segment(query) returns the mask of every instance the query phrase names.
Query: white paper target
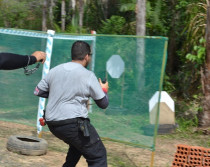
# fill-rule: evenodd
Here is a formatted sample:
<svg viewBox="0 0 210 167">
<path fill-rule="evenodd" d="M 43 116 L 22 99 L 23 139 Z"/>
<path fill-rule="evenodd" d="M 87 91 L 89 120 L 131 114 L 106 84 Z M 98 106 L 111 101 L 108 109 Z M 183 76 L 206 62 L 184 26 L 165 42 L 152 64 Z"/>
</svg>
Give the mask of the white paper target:
<svg viewBox="0 0 210 167">
<path fill-rule="evenodd" d="M 119 55 L 112 55 L 109 59 L 106 64 L 106 69 L 109 74 L 112 78 L 120 78 L 120 77 L 124 71 L 125 65 L 124 61 L 122 59 Z"/>
</svg>

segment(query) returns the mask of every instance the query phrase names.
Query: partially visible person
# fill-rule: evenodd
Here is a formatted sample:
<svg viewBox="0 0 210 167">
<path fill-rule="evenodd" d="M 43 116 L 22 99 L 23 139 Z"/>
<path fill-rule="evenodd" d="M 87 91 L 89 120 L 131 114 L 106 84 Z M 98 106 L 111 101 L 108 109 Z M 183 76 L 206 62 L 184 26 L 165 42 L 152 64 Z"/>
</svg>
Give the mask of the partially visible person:
<svg viewBox="0 0 210 167">
<path fill-rule="evenodd" d="M 0 70 L 12 70 L 27 67 L 29 65 L 35 64 L 37 62 L 42 62 L 42 65 L 45 62 L 46 58 L 46 53 L 41 51 L 36 51 L 30 55 L 22 55 L 10 53 L 0 53 Z"/>
</svg>

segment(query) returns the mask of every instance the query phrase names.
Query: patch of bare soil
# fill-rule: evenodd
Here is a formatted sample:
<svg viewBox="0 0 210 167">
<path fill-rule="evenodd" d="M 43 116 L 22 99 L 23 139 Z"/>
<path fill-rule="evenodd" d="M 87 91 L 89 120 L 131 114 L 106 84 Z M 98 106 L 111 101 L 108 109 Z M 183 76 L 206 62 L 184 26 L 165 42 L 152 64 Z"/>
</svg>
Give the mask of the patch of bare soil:
<svg viewBox="0 0 210 167">
<path fill-rule="evenodd" d="M 54 167 L 61 167 L 65 160 L 66 154 L 68 147 L 65 143 L 56 138 L 49 132 L 44 132 L 43 138 L 48 141 L 48 151 L 46 155 L 38 156 L 27 156 L 14 153 L 10 152 L 6 149 L 6 144 L 9 136 L 14 135 L 19 135 L 36 136 L 36 129 L 32 127 L 24 125 L 13 123 L 0 121 L 0 167 Z M 108 167 L 146 167 L 151 165 L 151 151 L 146 149 L 136 148 L 122 144 L 117 143 L 109 141 L 104 141 L 105 147 L 107 148 L 108 158 Z M 195 145 L 197 143 L 191 139 L 173 139 L 165 137 L 158 136 L 157 141 L 154 162 L 154 167 L 167 167 L 171 166 L 173 161 L 174 155 L 176 151 L 176 145 L 181 144 Z M 87 164 L 83 156 L 78 163 L 77 167 L 87 167 Z M 207 136 L 204 140 L 208 139 Z"/>
</svg>

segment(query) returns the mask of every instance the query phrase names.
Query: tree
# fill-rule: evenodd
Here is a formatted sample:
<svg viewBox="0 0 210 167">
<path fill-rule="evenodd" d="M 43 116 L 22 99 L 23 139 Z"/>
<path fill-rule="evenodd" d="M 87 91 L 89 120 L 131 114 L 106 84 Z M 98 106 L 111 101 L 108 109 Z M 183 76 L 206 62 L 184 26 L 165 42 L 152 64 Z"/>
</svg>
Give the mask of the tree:
<svg viewBox="0 0 210 167">
<path fill-rule="evenodd" d="M 28 24 L 25 22 L 28 22 L 32 15 L 32 14 L 29 9 L 29 6 L 26 1 L 22 1 L 20 2 L 16 0 L 12 0 L 8 1 L 7 0 L 3 0 L 1 1 L 0 10 L 0 22 L 3 22 L 4 26 L 10 28 L 23 28 Z"/>
<path fill-rule="evenodd" d="M 177 48 L 176 42 L 177 38 L 176 32 L 177 28 L 177 25 L 176 25 L 178 17 L 178 13 L 175 9 L 174 11 L 176 4 L 177 6 L 177 0 L 174 0 L 170 1 L 168 5 L 169 5 L 170 11 L 172 16 L 170 24 L 171 29 L 170 27 L 170 33 L 168 37 L 169 37 L 168 54 L 167 66 L 167 70 L 170 74 L 173 73 L 174 69 L 175 61 L 175 59 Z"/>
<path fill-rule="evenodd" d="M 146 0 L 137 0 L 136 11 L 136 35 L 139 36 L 145 36 L 146 28 Z"/>
<path fill-rule="evenodd" d="M 103 11 L 105 20 L 106 19 L 108 18 L 108 6 L 109 0 L 101 0 L 103 5 Z"/>
<path fill-rule="evenodd" d="M 44 0 L 43 2 L 42 15 L 42 31 L 47 31 L 47 0 Z"/>
<path fill-rule="evenodd" d="M 50 0 L 49 11 L 49 16 L 50 24 L 52 28 L 54 27 L 53 22 L 54 22 L 54 18 L 53 9 L 55 5 L 54 0 Z"/>
<path fill-rule="evenodd" d="M 136 56 L 137 68 L 137 88 L 138 86 L 139 90 L 143 90 L 143 88 L 145 84 L 144 66 L 145 60 L 145 49 L 144 38 L 137 38 L 137 52 Z M 139 36 L 145 36 L 146 30 L 146 0 L 137 0 L 136 9 L 136 35 Z"/>
<path fill-rule="evenodd" d="M 204 96 L 202 101 L 203 111 L 198 113 L 198 120 L 199 126 L 203 127 L 210 126 L 210 106 L 209 102 L 210 98 L 210 87 L 209 89 L 210 81 L 210 12 L 210 8 L 209 3 L 210 5 L 210 0 L 206 0 L 206 4 L 205 2 L 192 3 L 189 5 L 190 9 L 190 11 L 189 9 L 190 14 L 195 14 L 189 19 L 191 20 L 188 25 L 187 30 L 188 28 L 187 40 L 188 44 L 184 45 L 188 50 L 193 47 L 194 49 L 195 55 L 191 54 L 187 54 L 186 58 L 190 60 L 192 62 L 197 62 L 197 67 L 200 63 L 200 69 L 202 85 L 203 94 Z M 202 38 L 206 38 L 206 42 L 202 42 Z M 195 11 L 194 13 L 191 11 Z"/>
<path fill-rule="evenodd" d="M 203 127 L 209 127 L 210 125 L 210 0 L 208 0 L 207 3 L 207 20 L 206 37 L 206 58 L 204 70 L 203 81 L 204 86 L 203 87 L 204 96 L 203 105 L 203 111 L 201 115 L 200 113 L 199 125 Z"/>
<path fill-rule="evenodd" d="M 84 25 L 90 30 L 88 31 L 93 30 L 94 30 L 98 31 L 100 28 L 102 21 L 103 19 L 104 21 L 104 18 L 101 5 L 98 0 L 89 0 L 86 5 L 85 8 L 84 21 Z"/>
<path fill-rule="evenodd" d="M 83 26 L 83 22 L 84 10 L 84 0 L 79 0 L 79 22 L 80 32 Z"/>
<path fill-rule="evenodd" d="M 188 51 L 196 44 L 198 44 L 198 41 L 205 36 L 206 31 L 207 10 L 207 2 L 209 1 L 203 0 L 200 2 L 196 3 L 190 3 L 188 6 L 187 13 L 189 16 L 189 20 L 188 24 L 186 28 L 187 34 L 187 38 L 186 42 L 184 46 L 186 51 Z M 201 2 L 204 1 L 206 1 L 206 4 L 205 2 Z"/>
<path fill-rule="evenodd" d="M 76 6 L 76 0 L 70 0 L 69 3 L 69 7 L 72 8 L 72 20 L 75 20 Z"/>
<path fill-rule="evenodd" d="M 61 9 L 61 30 L 64 31 L 65 31 L 65 20 L 66 16 L 65 5 L 65 0 L 62 0 Z"/>
<path fill-rule="evenodd" d="M 101 26 L 102 28 L 98 31 L 99 35 L 100 33 L 103 34 L 112 34 L 121 35 L 125 34 L 125 29 L 126 29 L 125 25 L 126 21 L 124 17 L 112 15 L 110 19 L 106 19 L 106 21 L 102 21 L 102 26 Z"/>
</svg>

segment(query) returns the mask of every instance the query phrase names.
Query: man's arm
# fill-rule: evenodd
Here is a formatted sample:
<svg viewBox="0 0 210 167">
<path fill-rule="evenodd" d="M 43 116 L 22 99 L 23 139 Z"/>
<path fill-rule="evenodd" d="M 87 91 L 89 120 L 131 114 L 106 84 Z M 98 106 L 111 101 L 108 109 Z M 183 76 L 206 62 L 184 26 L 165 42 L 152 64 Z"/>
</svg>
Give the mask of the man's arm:
<svg viewBox="0 0 210 167">
<path fill-rule="evenodd" d="M 49 94 L 49 86 L 47 81 L 48 79 L 48 75 L 43 79 L 42 79 L 36 87 L 34 91 L 34 95 L 45 98 L 48 98 Z"/>
<path fill-rule="evenodd" d="M 30 56 L 25 56 L 17 54 L 9 53 L 0 53 L 0 70 L 10 70 L 22 68 L 28 66 L 26 65 L 31 65 L 39 61 L 42 61 L 43 64 L 46 58 L 46 54 L 45 53 L 40 51 L 36 51 Z"/>
<path fill-rule="evenodd" d="M 96 100 L 94 100 L 98 107 L 103 108 L 101 109 L 106 109 L 108 107 L 109 103 L 108 96 L 106 92 L 105 95 L 102 99 Z"/>
<path fill-rule="evenodd" d="M 34 91 L 34 95 L 45 98 L 48 98 L 49 94 L 49 86 L 48 82 L 49 84 L 50 75 L 51 71 L 39 82 Z"/>
<path fill-rule="evenodd" d="M 102 108 L 103 109 L 107 108 L 109 104 L 109 103 L 108 94 L 107 96 L 109 85 L 108 87 L 108 82 L 103 83 L 99 77 L 99 79 L 98 81 L 95 75 L 92 75 L 90 79 L 90 95 L 94 100 L 98 107 Z"/>
<path fill-rule="evenodd" d="M 34 95 L 45 98 L 48 98 L 49 94 L 49 92 L 48 91 L 44 91 L 42 90 L 37 86 L 34 91 Z"/>
</svg>

